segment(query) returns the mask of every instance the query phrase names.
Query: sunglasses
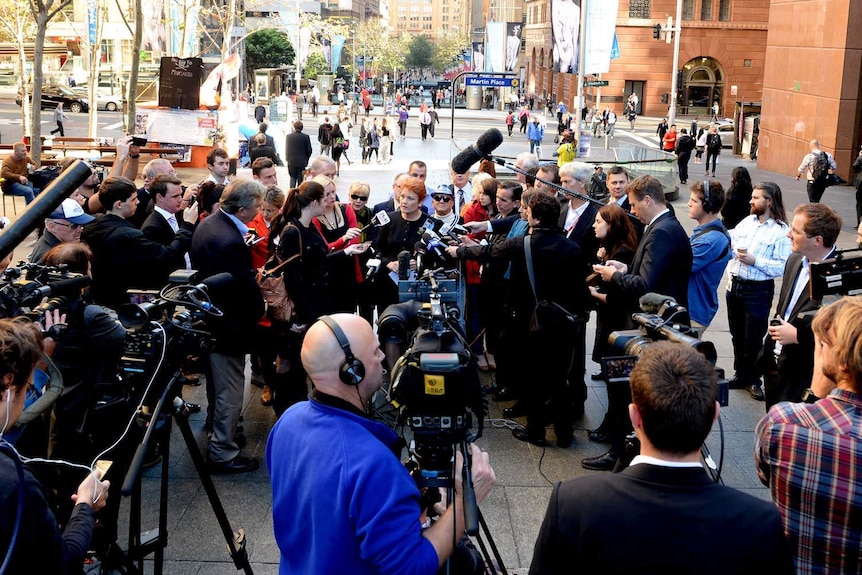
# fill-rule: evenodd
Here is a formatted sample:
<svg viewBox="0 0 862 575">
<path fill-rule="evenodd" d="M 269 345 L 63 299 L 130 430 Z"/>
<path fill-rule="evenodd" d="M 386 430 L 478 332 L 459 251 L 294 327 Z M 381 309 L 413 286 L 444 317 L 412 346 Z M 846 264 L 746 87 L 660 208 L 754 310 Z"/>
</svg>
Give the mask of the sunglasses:
<svg viewBox="0 0 862 575">
<path fill-rule="evenodd" d="M 452 201 L 453 197 L 446 195 L 434 195 L 436 196 L 432 196 L 433 200 L 435 201 L 447 203 Z"/>
<path fill-rule="evenodd" d="M 71 230 L 76 230 L 82 226 L 80 224 L 68 223 L 60 222 L 55 220 L 55 224 L 60 226 L 67 227 Z"/>
<path fill-rule="evenodd" d="M 367 201 L 369 197 L 355 194 L 351 194 L 350 197 L 351 199 L 356 200 Z"/>
</svg>

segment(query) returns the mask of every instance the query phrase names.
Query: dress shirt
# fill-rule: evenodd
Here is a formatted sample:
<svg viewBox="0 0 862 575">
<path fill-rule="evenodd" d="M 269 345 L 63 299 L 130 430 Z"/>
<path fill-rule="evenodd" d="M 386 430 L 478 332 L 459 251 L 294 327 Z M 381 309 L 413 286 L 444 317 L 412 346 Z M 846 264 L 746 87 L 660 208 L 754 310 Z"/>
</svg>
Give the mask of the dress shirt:
<svg viewBox="0 0 862 575">
<path fill-rule="evenodd" d="M 666 208 L 660 212 L 652 218 L 648 224 L 646 225 L 645 230 L 649 228 L 653 223 L 663 215 L 668 212 L 670 210 Z"/>
<path fill-rule="evenodd" d="M 567 211 L 567 214 L 565 224 L 565 233 L 568 235 L 574 228 L 588 206 L 588 203 L 584 203 L 579 207 L 572 211 L 572 205 L 570 201 Z"/>
<path fill-rule="evenodd" d="M 697 462 L 693 462 L 671 461 L 649 456 L 639 454 L 633 458 L 629 465 L 634 466 L 638 464 L 646 464 L 672 468 L 693 468 L 702 467 L 701 463 Z"/>
<path fill-rule="evenodd" d="M 786 262 L 791 252 L 791 243 L 787 235 L 789 229 L 787 224 L 777 222 L 771 218 L 761 223 L 757 215 L 750 215 L 743 219 L 731 232 L 734 250 L 740 245 L 748 245 L 748 254 L 755 255 L 755 264 L 750 266 L 741 262 L 735 257 L 731 259 L 728 268 L 730 275 L 744 280 L 757 281 L 764 281 L 774 279 L 783 275 Z"/>
<path fill-rule="evenodd" d="M 169 212 L 158 206 L 154 206 L 154 211 L 159 213 L 163 217 L 164 217 L 172 229 L 175 234 L 179 231 L 179 224 L 176 218 L 175 214 Z M 184 252 L 184 257 L 186 265 L 186 269 L 192 269 L 190 259 L 188 252 Z"/>
<path fill-rule="evenodd" d="M 797 173 L 805 176 L 807 180 L 814 181 L 814 177 L 812 171 L 816 158 L 823 152 L 819 149 L 816 149 L 805 155 L 797 171 Z M 837 169 L 837 164 L 835 161 L 833 156 L 827 152 L 830 166 L 832 170 Z"/>
<path fill-rule="evenodd" d="M 862 396 L 844 389 L 834 389 L 828 397 L 813 404 L 782 402 L 773 406 L 756 427 L 755 459 L 760 480 L 769 487 L 779 512 L 798 574 L 823 573 L 857 573 L 862 571 L 862 529 L 858 520 L 862 513 L 862 485 L 858 455 L 861 449 L 859 431 L 862 425 Z"/>
<path fill-rule="evenodd" d="M 242 236 L 246 236 L 249 230 L 248 226 L 241 221 L 235 216 L 226 212 L 220 208 L 220 211 L 232 221 L 239 231 Z"/>
</svg>

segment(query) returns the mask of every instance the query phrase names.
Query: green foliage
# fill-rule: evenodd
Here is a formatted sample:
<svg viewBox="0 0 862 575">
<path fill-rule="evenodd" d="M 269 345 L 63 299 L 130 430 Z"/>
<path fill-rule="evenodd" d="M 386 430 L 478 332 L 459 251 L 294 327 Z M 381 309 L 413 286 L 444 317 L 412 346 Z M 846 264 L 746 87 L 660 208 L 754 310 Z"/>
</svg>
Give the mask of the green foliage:
<svg viewBox="0 0 862 575">
<path fill-rule="evenodd" d="M 255 69 L 266 68 L 274 68 L 294 63 L 294 50 L 287 34 L 280 30 L 267 28 L 251 33 L 246 39 L 246 65 L 250 75 Z"/>
<path fill-rule="evenodd" d="M 419 35 L 414 37 L 409 46 L 405 62 L 408 67 L 424 68 L 430 66 L 432 62 L 434 47 L 425 35 Z"/>
<path fill-rule="evenodd" d="M 303 74 L 304 79 L 316 80 L 318 75 L 328 73 L 330 68 L 327 65 L 326 60 L 322 52 L 318 51 L 312 51 L 308 56 Z"/>
<path fill-rule="evenodd" d="M 445 30 L 438 35 L 432 60 L 432 66 L 435 71 L 443 71 L 451 64 L 452 60 L 470 46 L 470 40 L 466 34 L 451 30 Z"/>
</svg>

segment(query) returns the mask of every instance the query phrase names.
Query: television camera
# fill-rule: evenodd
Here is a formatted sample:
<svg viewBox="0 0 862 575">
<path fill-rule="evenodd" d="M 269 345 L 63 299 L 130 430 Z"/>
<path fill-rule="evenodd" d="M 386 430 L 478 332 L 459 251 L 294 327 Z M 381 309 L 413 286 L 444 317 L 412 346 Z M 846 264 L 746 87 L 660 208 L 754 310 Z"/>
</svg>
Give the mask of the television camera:
<svg viewBox="0 0 862 575">
<path fill-rule="evenodd" d="M 67 265 L 49 266 L 21 261 L 17 266 L 7 268 L 0 279 L 0 316 L 9 318 L 24 315 L 36 321 L 46 312 L 58 309 L 65 313 L 68 305 L 68 296 L 72 295 L 76 296 L 91 283 L 91 277 L 69 272 Z"/>
<path fill-rule="evenodd" d="M 859 295 L 862 291 L 862 249 L 837 250 L 835 257 L 819 262 L 810 262 L 810 287 L 812 300 L 821 300 L 826 296 Z"/>
</svg>

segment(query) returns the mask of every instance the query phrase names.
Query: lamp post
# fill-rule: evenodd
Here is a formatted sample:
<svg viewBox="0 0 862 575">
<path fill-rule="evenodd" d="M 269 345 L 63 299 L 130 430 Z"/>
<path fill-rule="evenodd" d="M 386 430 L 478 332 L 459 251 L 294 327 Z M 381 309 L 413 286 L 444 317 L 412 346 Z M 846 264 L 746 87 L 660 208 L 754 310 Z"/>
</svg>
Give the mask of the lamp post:
<svg viewBox="0 0 862 575">
<path fill-rule="evenodd" d="M 678 97 L 678 91 L 680 88 L 677 81 L 678 76 L 677 72 L 679 64 L 680 34 L 681 30 L 681 17 L 683 0 L 677 0 L 675 27 L 668 31 L 669 33 L 672 31 L 674 35 L 674 42 L 673 63 L 671 89 L 671 95 L 670 106 L 668 116 L 669 125 L 672 125 L 675 121 L 676 110 Z"/>
</svg>

